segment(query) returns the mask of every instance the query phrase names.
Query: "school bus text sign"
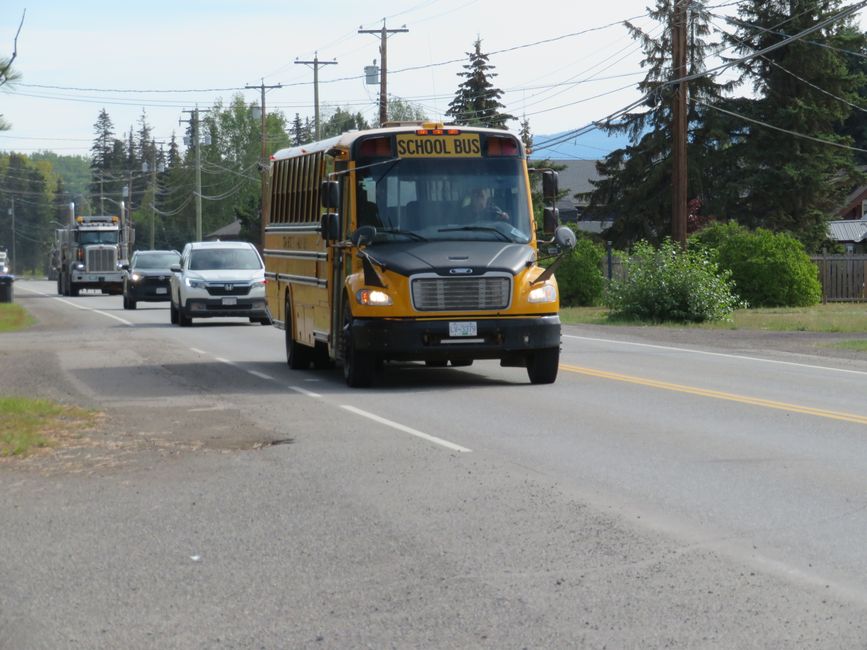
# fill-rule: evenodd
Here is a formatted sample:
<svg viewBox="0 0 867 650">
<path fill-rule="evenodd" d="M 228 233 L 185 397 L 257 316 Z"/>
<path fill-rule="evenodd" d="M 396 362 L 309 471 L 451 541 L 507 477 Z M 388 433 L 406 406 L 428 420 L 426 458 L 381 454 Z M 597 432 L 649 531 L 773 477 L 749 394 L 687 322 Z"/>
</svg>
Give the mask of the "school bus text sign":
<svg viewBox="0 0 867 650">
<path fill-rule="evenodd" d="M 426 157 L 480 157 L 481 153 L 479 134 L 433 135 L 397 134 L 397 153 L 399 158 Z"/>
</svg>

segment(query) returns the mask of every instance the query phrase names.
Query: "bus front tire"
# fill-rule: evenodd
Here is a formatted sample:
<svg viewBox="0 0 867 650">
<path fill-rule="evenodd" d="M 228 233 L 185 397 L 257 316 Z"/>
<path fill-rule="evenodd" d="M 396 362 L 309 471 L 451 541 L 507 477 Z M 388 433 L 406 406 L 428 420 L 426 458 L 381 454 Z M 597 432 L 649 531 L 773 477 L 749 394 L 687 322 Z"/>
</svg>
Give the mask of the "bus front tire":
<svg viewBox="0 0 867 650">
<path fill-rule="evenodd" d="M 354 388 L 370 387 L 373 383 L 377 365 L 377 359 L 374 353 L 367 351 L 358 351 L 353 344 L 351 333 L 352 317 L 348 304 L 344 303 L 344 324 L 342 340 L 343 344 L 343 375 L 348 386 Z"/>
<path fill-rule="evenodd" d="M 559 365 L 559 357 L 560 351 L 559 347 L 542 349 L 533 351 L 528 354 L 527 365 L 527 371 L 529 379 L 532 384 L 549 384 L 554 383 L 557 377 Z"/>
</svg>

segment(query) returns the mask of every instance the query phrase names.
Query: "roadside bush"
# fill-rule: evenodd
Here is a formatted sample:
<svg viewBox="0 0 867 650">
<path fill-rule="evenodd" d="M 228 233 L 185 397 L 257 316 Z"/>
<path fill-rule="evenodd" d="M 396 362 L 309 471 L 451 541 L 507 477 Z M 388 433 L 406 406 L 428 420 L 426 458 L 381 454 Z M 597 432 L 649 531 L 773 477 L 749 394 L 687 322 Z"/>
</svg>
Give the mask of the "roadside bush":
<svg viewBox="0 0 867 650">
<path fill-rule="evenodd" d="M 715 224 L 699 232 L 689 240 L 694 247 L 710 251 L 721 268 L 731 271 L 731 276 L 739 296 L 754 307 L 807 306 L 818 303 L 821 298 L 821 289 L 816 266 L 805 251 L 803 244 L 789 234 L 772 232 L 762 228 L 751 231 L 735 223 L 731 222 L 726 224 Z"/>
<path fill-rule="evenodd" d="M 705 251 L 684 250 L 667 238 L 658 250 L 645 241 L 637 243 L 630 258 L 624 259 L 625 280 L 612 280 L 604 300 L 613 317 L 655 322 L 696 322 L 729 320 L 734 309 L 740 306 L 728 271 L 722 271 Z"/>
<path fill-rule="evenodd" d="M 571 255 L 566 258 L 555 271 L 555 276 L 559 287 L 561 306 L 591 306 L 599 304 L 601 300 L 604 286 L 604 278 L 601 268 L 604 251 L 602 246 L 579 234 L 576 246 Z"/>
</svg>

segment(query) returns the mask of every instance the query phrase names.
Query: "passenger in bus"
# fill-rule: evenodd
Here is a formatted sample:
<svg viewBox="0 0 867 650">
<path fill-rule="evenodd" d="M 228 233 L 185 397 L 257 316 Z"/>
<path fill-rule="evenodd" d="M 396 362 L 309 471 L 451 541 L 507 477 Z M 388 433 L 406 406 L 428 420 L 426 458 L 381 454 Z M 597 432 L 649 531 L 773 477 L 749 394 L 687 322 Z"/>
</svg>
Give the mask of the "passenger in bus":
<svg viewBox="0 0 867 650">
<path fill-rule="evenodd" d="M 468 198 L 464 203 L 464 213 L 467 221 L 472 222 L 498 220 L 509 221 L 509 215 L 491 202 L 490 191 L 488 188 L 480 187 L 476 187 L 471 192 Z"/>
</svg>

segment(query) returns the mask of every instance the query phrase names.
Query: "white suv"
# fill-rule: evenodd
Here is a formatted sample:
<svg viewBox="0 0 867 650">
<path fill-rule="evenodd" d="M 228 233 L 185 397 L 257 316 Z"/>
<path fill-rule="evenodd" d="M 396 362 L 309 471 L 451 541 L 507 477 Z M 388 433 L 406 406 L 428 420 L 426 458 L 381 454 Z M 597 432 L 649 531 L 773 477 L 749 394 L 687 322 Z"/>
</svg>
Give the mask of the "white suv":
<svg viewBox="0 0 867 650">
<path fill-rule="evenodd" d="M 196 242 L 186 244 L 183 250 L 180 263 L 171 267 L 172 273 L 170 280 L 170 322 L 184 326 L 192 325 L 192 318 L 239 316 L 267 325 L 272 322 L 266 305 L 264 267 L 261 257 L 253 245 L 247 242 Z"/>
</svg>

